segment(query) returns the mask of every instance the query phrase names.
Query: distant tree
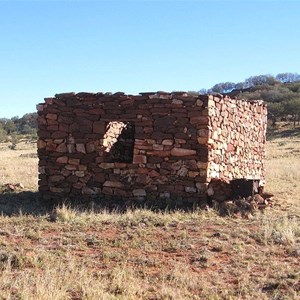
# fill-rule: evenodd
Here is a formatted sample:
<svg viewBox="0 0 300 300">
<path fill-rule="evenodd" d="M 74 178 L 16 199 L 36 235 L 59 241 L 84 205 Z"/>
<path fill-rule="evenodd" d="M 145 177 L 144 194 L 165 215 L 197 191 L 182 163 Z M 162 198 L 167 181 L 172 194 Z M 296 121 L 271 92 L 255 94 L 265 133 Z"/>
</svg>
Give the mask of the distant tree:
<svg viewBox="0 0 300 300">
<path fill-rule="evenodd" d="M 16 128 L 16 132 L 19 133 L 20 131 L 21 124 L 20 123 L 20 118 L 17 116 L 15 116 L 11 118 L 11 121 L 15 124 Z"/>
<path fill-rule="evenodd" d="M 235 87 L 235 83 L 231 82 L 222 82 L 224 83 L 219 83 L 215 85 L 211 88 L 212 92 L 220 93 L 224 93 L 232 91 Z"/>
<path fill-rule="evenodd" d="M 295 93 L 300 93 L 300 81 L 298 81 L 294 82 L 285 84 L 285 87 L 289 89 L 291 91 Z"/>
<path fill-rule="evenodd" d="M 293 116 L 293 118 L 294 128 L 296 125 L 297 120 L 299 125 L 300 119 L 300 97 L 284 103 L 284 110 L 286 114 L 289 114 Z"/>
<path fill-rule="evenodd" d="M 37 113 L 28 113 L 26 114 L 20 118 L 16 116 L 11 118 L 11 120 L 15 125 L 16 130 L 14 131 L 18 134 L 34 134 L 32 133 L 36 132 L 37 126 Z"/>
<path fill-rule="evenodd" d="M 240 83 L 236 83 L 234 87 L 236 89 L 242 89 L 246 88 L 245 82 L 238 82 Z"/>
<path fill-rule="evenodd" d="M 283 104 L 281 103 L 274 103 L 270 102 L 272 103 L 267 103 L 268 107 L 268 111 L 269 117 L 272 121 L 274 127 L 276 124 L 277 118 L 282 116 L 284 113 L 285 109 Z"/>
<path fill-rule="evenodd" d="M 252 92 L 243 92 L 239 94 L 237 98 L 240 99 L 253 100 L 262 99 L 261 94 L 261 92 L 259 91 L 256 91 Z"/>
<path fill-rule="evenodd" d="M 276 75 L 276 80 L 280 81 L 281 83 L 285 83 L 299 81 L 300 79 L 300 75 L 296 73 L 280 73 Z"/>
<path fill-rule="evenodd" d="M 2 119 L 3 121 L 2 125 L 4 129 L 7 133 L 8 134 L 10 134 L 16 131 L 16 126 L 12 120 L 8 119 Z"/>
<path fill-rule="evenodd" d="M 21 125 L 24 126 L 26 124 L 30 126 L 31 127 L 36 129 L 37 127 L 37 113 L 28 113 L 24 115 L 20 120 Z"/>
<path fill-rule="evenodd" d="M 270 75 L 266 74 L 268 75 L 264 75 L 252 76 L 250 77 L 245 80 L 246 86 L 252 87 L 251 86 L 265 85 L 265 84 L 269 85 L 273 85 L 277 83 L 279 83 L 278 82 L 274 76 Z"/>
<path fill-rule="evenodd" d="M 293 99 L 295 95 L 294 94 L 292 91 L 287 88 L 283 86 L 272 86 L 269 88 L 261 91 L 261 97 L 264 101 L 269 102 L 280 102 L 289 101 Z"/>
<path fill-rule="evenodd" d="M 31 127 L 30 125 L 26 124 L 22 127 L 21 133 L 23 134 L 27 134 L 34 135 L 36 134 L 36 129 Z"/>
<path fill-rule="evenodd" d="M 15 136 L 19 134 L 25 134 L 36 135 L 37 127 L 37 113 L 26 113 L 21 119 L 17 116 L 12 117 L 11 119 L 5 118 L 0 118 L 0 125 L 3 130 L 4 130 L 6 135 Z"/>
<path fill-rule="evenodd" d="M 223 83 L 217 83 L 219 84 L 215 84 L 211 89 L 212 92 L 220 93 L 223 92 L 223 86 L 222 88 Z"/>
</svg>

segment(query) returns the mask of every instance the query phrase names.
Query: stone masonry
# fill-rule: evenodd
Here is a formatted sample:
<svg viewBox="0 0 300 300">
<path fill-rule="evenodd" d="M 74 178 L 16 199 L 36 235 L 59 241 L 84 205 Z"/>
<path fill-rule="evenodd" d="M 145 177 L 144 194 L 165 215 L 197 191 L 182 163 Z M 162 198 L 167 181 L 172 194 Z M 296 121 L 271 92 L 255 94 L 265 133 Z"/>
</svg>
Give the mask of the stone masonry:
<svg viewBox="0 0 300 300">
<path fill-rule="evenodd" d="M 119 92 L 114 94 L 108 93 L 70 93 L 58 94 L 51 98 L 45 98 L 45 102 L 37 106 L 38 116 L 39 191 L 44 199 L 62 200 L 83 199 L 99 199 L 150 204 L 159 202 L 181 206 L 204 203 L 209 198 L 221 201 L 230 194 L 230 182 L 237 179 L 254 180 L 260 185 L 264 185 L 264 166 L 267 113 L 265 104 L 261 100 L 251 101 L 237 100 L 219 95 L 206 95 L 192 96 L 183 92 L 166 93 L 162 92 L 127 95 Z"/>
</svg>

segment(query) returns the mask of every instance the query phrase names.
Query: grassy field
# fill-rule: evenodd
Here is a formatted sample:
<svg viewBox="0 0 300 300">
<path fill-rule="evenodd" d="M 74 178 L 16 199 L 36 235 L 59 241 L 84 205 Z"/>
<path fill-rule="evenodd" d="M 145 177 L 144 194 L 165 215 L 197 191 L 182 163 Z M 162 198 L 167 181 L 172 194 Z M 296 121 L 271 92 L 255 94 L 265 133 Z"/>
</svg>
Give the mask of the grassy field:
<svg viewBox="0 0 300 300">
<path fill-rule="evenodd" d="M 267 157 L 266 161 L 267 179 L 266 189 L 273 192 L 278 200 L 285 202 L 292 203 L 298 206 L 300 205 L 300 127 L 293 130 L 282 127 L 267 143 Z M 290 137 L 285 136 L 290 133 Z"/>
<path fill-rule="evenodd" d="M 123 214 L 103 212 L 97 213 L 90 211 L 82 212 L 63 206 L 57 208 L 51 219 L 47 211 L 38 217 L 34 214 L 9 216 L 1 215 L 0 220 L 0 299 L 167 299 L 300 299 L 300 214 L 299 210 L 300 196 L 300 136 L 286 137 L 282 134 L 278 134 L 268 141 L 267 174 L 267 183 L 266 190 L 274 193 L 277 205 L 267 210 L 255 213 L 251 220 L 237 217 L 221 217 L 215 211 L 173 212 L 164 212 L 156 213 L 145 210 L 129 211 Z M 37 191 L 37 161 L 34 144 L 18 144 L 17 151 L 9 150 L 6 145 L 0 145 L 0 186 L 7 183 L 22 183 L 28 191 Z M 0 205 L 13 205 L 5 194 L 0 195 Z"/>
<path fill-rule="evenodd" d="M 38 182 L 38 162 L 36 150 L 36 145 L 32 143 L 27 143 L 23 142 L 18 144 L 16 150 L 9 150 L 9 143 L 0 143 L 0 186 L 4 184 L 11 183 L 22 183 L 26 189 L 36 191 Z"/>
</svg>

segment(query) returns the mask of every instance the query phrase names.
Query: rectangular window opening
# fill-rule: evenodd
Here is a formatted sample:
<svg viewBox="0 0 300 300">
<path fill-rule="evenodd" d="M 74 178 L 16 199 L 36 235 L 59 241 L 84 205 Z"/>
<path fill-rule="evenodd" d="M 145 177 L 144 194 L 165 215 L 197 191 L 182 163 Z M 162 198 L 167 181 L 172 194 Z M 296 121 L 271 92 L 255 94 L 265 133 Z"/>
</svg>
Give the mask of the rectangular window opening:
<svg viewBox="0 0 300 300">
<path fill-rule="evenodd" d="M 111 121 L 106 124 L 106 131 L 103 138 L 103 142 L 104 156 L 106 162 L 131 163 L 133 162 L 133 158 L 135 139 L 135 126 L 134 122 Z"/>
</svg>

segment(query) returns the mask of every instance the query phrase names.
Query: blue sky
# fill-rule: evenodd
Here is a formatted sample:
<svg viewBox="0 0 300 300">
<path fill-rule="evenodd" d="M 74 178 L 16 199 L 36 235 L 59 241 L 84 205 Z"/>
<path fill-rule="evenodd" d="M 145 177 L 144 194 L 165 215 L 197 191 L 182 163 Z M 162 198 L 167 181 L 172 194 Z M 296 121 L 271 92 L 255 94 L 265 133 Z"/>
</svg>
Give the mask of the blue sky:
<svg viewBox="0 0 300 300">
<path fill-rule="evenodd" d="M 300 73 L 300 1 L 157 1 L 112 1 L 0 1 L 0 117 L 21 116 L 26 113 L 35 111 L 36 104 L 57 93 L 73 91 L 106 92 L 122 91 L 134 94 L 145 91 L 197 90 L 210 87 L 217 83 L 228 81 L 239 82 L 253 75 L 293 72 Z"/>
</svg>

